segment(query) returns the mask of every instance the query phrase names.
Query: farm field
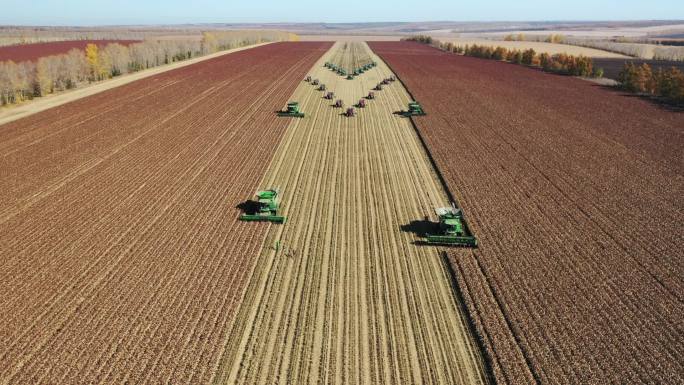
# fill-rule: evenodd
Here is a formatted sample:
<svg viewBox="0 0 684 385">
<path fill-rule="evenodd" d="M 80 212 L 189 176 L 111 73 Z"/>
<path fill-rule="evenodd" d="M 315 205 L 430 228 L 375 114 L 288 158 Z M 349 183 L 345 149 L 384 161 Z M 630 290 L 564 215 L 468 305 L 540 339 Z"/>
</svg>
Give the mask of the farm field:
<svg viewBox="0 0 684 385">
<path fill-rule="evenodd" d="M 268 227 L 254 223 L 239 222 L 237 205 L 252 196 L 287 127 L 287 121 L 277 118 L 272 112 L 282 107 L 310 68 L 328 48 L 330 43 L 274 43 L 205 61 L 122 86 L 0 126 L 0 288 L 0 383 L 210 383 L 222 354 L 226 339 Z"/>
<path fill-rule="evenodd" d="M 623 55 L 598 49 L 570 45 L 564 44 L 528 41 L 510 41 L 472 38 L 453 38 L 436 36 L 437 39 L 444 42 L 451 42 L 457 45 L 461 46 L 478 44 L 477 45 L 496 47 L 500 46 L 510 50 L 520 50 L 533 49 L 538 53 L 547 53 L 551 55 L 563 53 L 576 56 L 581 55 L 596 58 L 606 58 L 627 59 L 630 57 Z"/>
<path fill-rule="evenodd" d="M 416 237 L 409 229 L 411 223 L 429 217 L 435 221 L 433 208 L 449 205 L 448 199 L 409 120 L 392 113 L 406 108 L 410 97 L 398 82 L 390 83 L 353 118 L 347 118 L 311 84 L 302 81 L 291 99 L 300 102 L 305 118 L 292 120 L 259 187 L 280 189 L 286 224 L 270 228 L 237 318 L 227 339 L 226 353 L 220 364 L 216 384 L 291 383 L 362 384 L 417 384 L 426 383 L 471 384 L 486 383 L 482 359 L 469 331 L 461 306 L 456 301 L 448 272 L 448 265 L 437 247 L 415 246 Z M 343 51 L 377 59 L 362 42 L 345 51 L 343 43 L 337 43 L 308 74 L 323 83 L 349 106 L 365 96 L 380 81 L 392 74 L 383 63 L 352 80 L 346 80 L 323 66 Z"/>
<path fill-rule="evenodd" d="M 12 61 L 16 63 L 26 61 L 37 61 L 39 58 L 54 55 L 65 54 L 73 49 L 85 50 L 88 44 L 95 44 L 99 47 L 103 47 L 109 44 L 116 43 L 124 45 L 128 45 L 140 42 L 136 40 L 80 40 L 76 41 L 62 41 L 38 43 L 16 45 L 4 46 L 0 46 L 0 61 Z"/>
<path fill-rule="evenodd" d="M 527 68 L 443 53 L 427 46 L 411 43 L 373 43 L 369 46 L 388 63 L 429 115 L 414 119 L 441 172 L 467 214 L 481 247 L 475 250 L 449 250 L 449 255 L 460 290 L 497 383 L 683 383 L 684 365 L 679 355 L 684 349 L 684 281 L 683 175 L 684 116 L 642 100 L 569 77 L 547 74 Z"/>
<path fill-rule="evenodd" d="M 661 69 L 665 70 L 673 67 L 677 68 L 681 71 L 684 71 L 684 61 L 647 60 L 635 59 L 615 59 L 602 58 L 598 59 L 594 59 L 594 66 L 599 67 L 604 69 L 604 77 L 612 79 L 617 79 L 619 74 L 623 69 L 626 62 L 631 62 L 637 65 L 648 64 L 652 69 L 654 71 Z"/>
</svg>

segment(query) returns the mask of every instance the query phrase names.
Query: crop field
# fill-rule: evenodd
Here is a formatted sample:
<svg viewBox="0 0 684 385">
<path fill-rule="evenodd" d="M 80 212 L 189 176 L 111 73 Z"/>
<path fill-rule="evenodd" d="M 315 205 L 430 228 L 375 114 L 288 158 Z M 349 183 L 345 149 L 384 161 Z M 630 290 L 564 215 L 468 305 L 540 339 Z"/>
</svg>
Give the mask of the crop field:
<svg viewBox="0 0 684 385">
<path fill-rule="evenodd" d="M 39 58 L 54 55 L 65 54 L 73 49 L 85 50 L 86 46 L 91 43 L 103 47 L 109 44 L 116 43 L 124 45 L 128 45 L 140 42 L 136 40 L 80 40 L 76 41 L 64 41 L 37 43 L 6 46 L 0 47 L 0 61 L 12 61 L 16 63 L 26 61 L 37 61 Z"/>
<path fill-rule="evenodd" d="M 604 69 L 604 77 L 612 79 L 617 79 L 620 73 L 624 68 L 625 62 L 630 62 L 636 65 L 648 64 L 654 72 L 660 70 L 658 69 L 666 70 L 673 67 L 677 68 L 681 71 L 684 71 L 684 61 L 647 60 L 637 59 L 614 59 L 603 58 L 599 59 L 594 59 L 594 66 L 599 67 Z"/>
<path fill-rule="evenodd" d="M 252 195 L 288 125 L 272 113 L 286 102 L 310 67 L 324 54 L 331 43 L 276 43 L 223 56 L 149 78 L 54 108 L 0 127 L 0 293 L 0 383 L 210 383 L 226 344 L 226 338 L 268 228 L 263 225 L 236 221 L 240 212 L 236 206 Z"/>
<path fill-rule="evenodd" d="M 565 54 L 578 56 L 581 55 L 594 58 L 628 59 L 628 56 L 599 49 L 564 44 L 529 41 L 510 41 L 475 38 L 468 38 L 460 37 L 454 38 L 437 36 L 437 39 L 444 42 L 451 42 L 458 46 L 477 45 L 492 47 L 502 47 L 511 50 L 522 50 L 533 49 L 538 53 L 547 53 L 551 55 L 566 53 Z"/>
<path fill-rule="evenodd" d="M 215 383 L 236 384 L 270 383 L 405 384 L 435 383 L 454 384 L 485 384 L 482 358 L 470 333 L 461 307 L 456 301 L 448 274 L 448 268 L 437 247 L 415 246 L 416 237 L 409 229 L 412 222 L 428 217 L 434 220 L 433 208 L 448 205 L 447 197 L 409 120 L 393 113 L 406 108 L 410 97 L 398 82 L 390 83 L 353 118 L 344 117 L 313 85 L 303 82 L 291 98 L 300 102 L 306 117 L 292 121 L 260 185 L 261 189 L 276 187 L 281 191 L 287 224 L 270 228 L 235 324 L 228 338 L 229 343 Z M 391 73 L 383 63 L 352 80 L 347 80 L 324 67 L 324 63 L 345 52 L 344 43 L 337 43 L 317 64 L 309 74 L 320 81 L 348 106 L 354 104 Z M 364 44 L 358 43 L 357 52 L 378 60 Z"/>
<path fill-rule="evenodd" d="M 372 62 L 369 51 L 364 42 L 352 41 L 350 42 L 340 42 L 339 47 L 331 57 L 329 62 L 343 69 L 348 73 L 353 73 L 354 70 Z"/>
<path fill-rule="evenodd" d="M 444 179 L 465 210 L 481 245 L 477 250 L 450 250 L 448 254 L 461 292 L 496 381 L 501 384 L 546 383 L 684 383 L 684 364 L 680 357 L 684 347 L 684 281 L 683 172 L 684 116 L 635 97 L 607 90 L 587 82 L 512 65 L 442 53 L 436 49 L 413 43 L 370 43 L 371 49 L 387 62 L 429 114 L 414 119 Z"/>
</svg>

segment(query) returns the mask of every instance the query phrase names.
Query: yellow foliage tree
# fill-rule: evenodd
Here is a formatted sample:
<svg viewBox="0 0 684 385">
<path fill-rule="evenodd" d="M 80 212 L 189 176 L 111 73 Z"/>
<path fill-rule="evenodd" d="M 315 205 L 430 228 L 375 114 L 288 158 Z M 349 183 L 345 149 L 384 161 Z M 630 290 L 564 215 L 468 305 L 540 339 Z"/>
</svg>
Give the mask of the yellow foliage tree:
<svg viewBox="0 0 684 385">
<path fill-rule="evenodd" d="M 98 80 L 101 72 L 99 56 L 98 47 L 96 44 L 90 44 L 86 45 L 86 55 L 87 61 L 89 68 L 92 82 Z"/>
</svg>

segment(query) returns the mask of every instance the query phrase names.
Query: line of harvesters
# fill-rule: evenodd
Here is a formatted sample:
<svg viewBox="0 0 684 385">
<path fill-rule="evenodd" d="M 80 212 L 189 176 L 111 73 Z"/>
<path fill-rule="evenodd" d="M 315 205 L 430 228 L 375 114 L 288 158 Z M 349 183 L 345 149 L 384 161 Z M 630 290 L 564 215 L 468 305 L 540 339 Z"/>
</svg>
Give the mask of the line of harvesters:
<svg viewBox="0 0 684 385">
<path fill-rule="evenodd" d="M 472 233 L 465 219 L 462 210 L 452 203 L 451 207 L 436 208 L 435 212 L 439 219 L 439 223 L 434 234 L 425 234 L 425 241 L 420 243 L 436 245 L 471 247 L 477 247 L 477 239 Z M 245 214 L 241 215 L 239 219 L 245 221 L 265 221 L 282 224 L 286 222 L 286 217 L 279 214 L 280 208 L 279 193 L 277 188 L 256 192 L 256 200 L 247 202 L 245 206 L 248 207 Z M 376 66 L 376 62 L 370 63 L 348 74 L 345 70 L 330 62 L 326 62 L 324 66 L 351 80 L 355 77 Z M 289 102 L 285 110 L 277 112 L 278 116 L 303 118 L 305 114 L 299 110 L 299 102 Z M 408 110 L 397 113 L 403 117 L 423 116 L 427 114 L 416 100 L 408 103 Z M 323 97 L 328 100 L 335 100 L 335 93 L 327 90 L 326 85 L 308 75 L 304 81 L 316 87 L 317 91 L 325 92 Z M 373 91 L 382 91 L 384 87 L 396 81 L 396 76 L 390 76 L 379 83 L 374 87 Z M 368 101 L 376 99 L 375 92 L 371 91 L 366 97 L 362 99 L 354 106 L 358 108 L 365 108 Z M 344 114 L 347 118 L 355 116 L 355 107 L 349 107 Z M 334 108 L 344 108 L 344 102 L 338 98 L 333 105 Z"/>
</svg>

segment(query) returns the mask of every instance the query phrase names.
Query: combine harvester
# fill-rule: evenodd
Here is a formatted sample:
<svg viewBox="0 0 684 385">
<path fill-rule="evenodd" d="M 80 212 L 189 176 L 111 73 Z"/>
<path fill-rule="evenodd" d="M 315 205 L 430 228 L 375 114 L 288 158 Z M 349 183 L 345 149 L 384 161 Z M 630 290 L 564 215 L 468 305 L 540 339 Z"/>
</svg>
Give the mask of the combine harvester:
<svg viewBox="0 0 684 385">
<path fill-rule="evenodd" d="M 291 102 L 287 104 L 286 110 L 277 112 L 277 115 L 283 117 L 295 117 L 302 118 L 306 115 L 304 113 L 300 112 L 299 107 L 299 103 L 297 102 Z"/>
<path fill-rule="evenodd" d="M 278 191 L 277 189 L 268 189 L 270 190 L 258 191 L 256 194 L 257 201 L 249 201 L 250 209 L 247 213 L 240 216 L 239 219 L 243 221 L 267 221 L 277 223 L 285 223 L 287 217 L 278 215 L 279 206 Z"/>
<path fill-rule="evenodd" d="M 471 232 L 463 215 L 462 210 L 458 208 L 453 202 L 451 207 L 437 208 L 435 211 L 439 218 L 439 234 L 426 234 L 427 244 L 452 246 L 471 247 L 477 247 L 477 239 Z"/>
<path fill-rule="evenodd" d="M 409 102 L 407 111 L 401 111 L 401 113 L 400 114 L 406 117 L 417 116 L 425 116 L 426 114 L 423 109 L 421 105 L 417 102 L 415 101 L 411 101 L 413 102 Z"/>
</svg>

